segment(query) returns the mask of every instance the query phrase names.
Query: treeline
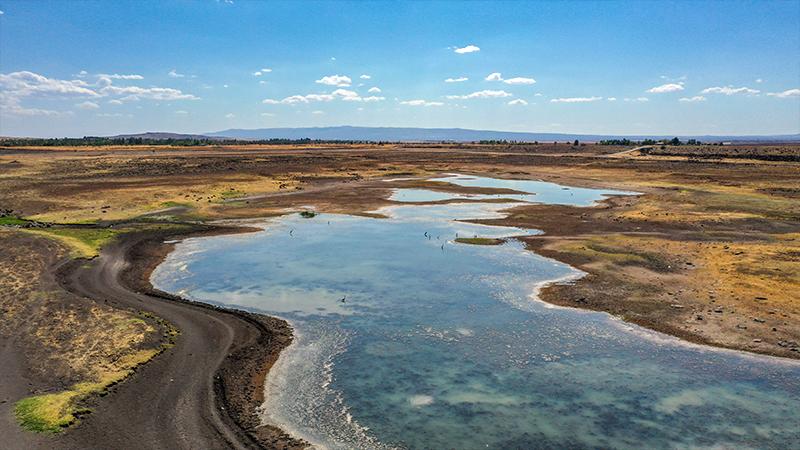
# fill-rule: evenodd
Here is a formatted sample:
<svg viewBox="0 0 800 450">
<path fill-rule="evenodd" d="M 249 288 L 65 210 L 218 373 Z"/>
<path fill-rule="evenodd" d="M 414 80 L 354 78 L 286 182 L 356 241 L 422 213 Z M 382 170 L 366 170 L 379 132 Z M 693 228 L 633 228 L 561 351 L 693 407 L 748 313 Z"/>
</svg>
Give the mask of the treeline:
<svg viewBox="0 0 800 450">
<path fill-rule="evenodd" d="M 208 146 L 254 144 L 289 145 L 328 144 L 362 144 L 371 143 L 368 141 L 338 140 L 313 140 L 309 138 L 297 139 L 282 139 L 278 138 L 257 140 L 220 139 L 176 138 L 167 138 L 161 139 L 134 137 L 117 138 L 103 137 L 84 137 L 80 138 L 16 138 L 0 139 L 0 146 L 9 147 L 27 147 L 88 146 L 137 146 L 141 145 L 160 146 Z"/>
<path fill-rule="evenodd" d="M 703 143 L 695 139 L 689 139 L 685 142 L 681 141 L 677 136 L 672 139 L 665 139 L 659 140 L 647 139 L 639 141 L 633 141 L 629 139 L 612 139 L 599 141 L 599 145 L 615 145 L 619 146 L 642 145 L 669 145 L 673 146 L 690 145 L 700 145 Z"/>
</svg>

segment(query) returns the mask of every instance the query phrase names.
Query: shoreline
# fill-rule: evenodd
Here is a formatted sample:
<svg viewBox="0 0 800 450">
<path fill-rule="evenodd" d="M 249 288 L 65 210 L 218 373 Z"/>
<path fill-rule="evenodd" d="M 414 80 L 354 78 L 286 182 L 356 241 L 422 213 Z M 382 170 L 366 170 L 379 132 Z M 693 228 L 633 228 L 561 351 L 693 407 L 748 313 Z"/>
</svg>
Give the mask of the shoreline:
<svg viewBox="0 0 800 450">
<path fill-rule="evenodd" d="M 198 373 L 209 372 L 211 388 L 211 402 L 216 412 L 198 411 L 209 422 L 207 415 L 218 415 L 221 423 L 206 423 L 201 425 L 227 429 L 215 430 L 222 439 L 218 443 L 220 448 L 257 448 L 296 449 L 307 448 L 308 444 L 271 425 L 262 425 L 258 411 L 264 399 L 264 382 L 268 372 L 280 354 L 293 340 L 293 331 L 290 325 L 282 319 L 190 300 L 154 288 L 149 280 L 152 272 L 173 251 L 175 243 L 166 241 L 195 237 L 250 232 L 256 230 L 251 228 L 211 225 L 195 225 L 187 230 L 172 229 L 139 231 L 122 235 L 113 245 L 114 249 L 104 255 L 106 265 L 123 267 L 101 282 L 114 283 L 134 296 L 144 296 L 155 305 L 145 304 L 137 306 L 169 321 L 156 307 L 158 303 L 168 303 L 187 312 L 202 310 L 203 314 L 222 319 L 232 333 L 229 346 L 221 354 L 213 355 L 219 364 L 211 369 L 197 362 L 191 370 Z M 60 283 L 69 290 L 80 288 L 81 281 L 75 277 L 76 268 L 67 267 L 57 272 Z M 136 373 L 122 385 L 131 384 L 135 377 L 137 383 L 159 382 L 148 378 L 158 378 L 158 370 L 154 373 Z M 159 359 L 175 359 L 175 355 L 158 355 L 144 365 L 151 366 Z M 177 340 L 191 338 L 179 327 L 181 334 Z M 92 281 L 97 282 L 99 277 L 92 277 Z M 99 266 L 93 260 L 92 267 Z M 181 351 L 174 348 L 169 352 Z M 103 301 L 100 297 L 94 301 Z M 189 352 L 190 357 L 197 356 Z"/>
</svg>

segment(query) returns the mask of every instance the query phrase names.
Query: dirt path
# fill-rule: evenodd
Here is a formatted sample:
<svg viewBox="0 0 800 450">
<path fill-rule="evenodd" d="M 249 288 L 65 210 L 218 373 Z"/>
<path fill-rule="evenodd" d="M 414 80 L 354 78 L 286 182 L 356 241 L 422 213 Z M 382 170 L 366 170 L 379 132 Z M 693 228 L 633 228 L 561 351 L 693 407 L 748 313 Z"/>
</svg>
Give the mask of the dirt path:
<svg viewBox="0 0 800 450">
<path fill-rule="evenodd" d="M 109 246 L 91 264 L 78 260 L 54 269 L 59 281 L 65 289 L 94 301 L 107 303 L 115 307 L 149 311 L 181 330 L 174 346 L 140 368 L 136 374 L 113 388 L 111 394 L 91 405 L 92 413 L 82 418 L 81 424 L 57 436 L 25 434 L 10 448 L 132 448 L 169 449 L 285 448 L 299 445 L 276 429 L 256 430 L 258 424 L 253 417 L 243 417 L 242 411 L 248 409 L 254 417 L 259 394 L 244 405 L 230 387 L 247 392 L 249 384 L 260 382 L 252 376 L 254 366 L 268 369 L 263 360 L 268 350 L 279 350 L 284 346 L 269 345 L 273 340 L 269 330 L 246 313 L 237 313 L 142 293 L 142 286 L 131 286 L 136 277 L 149 274 L 153 261 L 143 261 L 136 252 L 149 243 L 161 242 L 162 236 L 140 233 L 128 236 Z M 243 349 L 252 355 L 249 362 L 242 359 Z M 137 266 L 130 272 L 129 259 L 135 259 Z M 251 370 L 242 369 L 249 364 Z"/>
</svg>

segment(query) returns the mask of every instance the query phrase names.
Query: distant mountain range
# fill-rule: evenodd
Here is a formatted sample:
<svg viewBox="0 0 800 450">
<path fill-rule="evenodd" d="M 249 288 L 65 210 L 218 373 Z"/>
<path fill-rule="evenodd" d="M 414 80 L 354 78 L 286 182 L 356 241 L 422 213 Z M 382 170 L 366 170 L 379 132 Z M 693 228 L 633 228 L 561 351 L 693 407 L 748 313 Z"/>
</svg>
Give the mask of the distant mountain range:
<svg viewBox="0 0 800 450">
<path fill-rule="evenodd" d="M 275 139 L 353 140 L 405 142 L 432 142 L 439 141 L 468 142 L 486 140 L 504 140 L 549 142 L 556 141 L 572 141 L 577 140 L 591 142 L 607 139 L 627 138 L 631 140 L 656 139 L 671 139 L 676 135 L 609 135 L 515 132 L 450 128 L 411 128 L 336 126 L 330 127 L 283 128 L 240 129 L 231 129 L 203 134 L 208 137 L 241 139 L 246 140 Z M 677 135 L 681 140 L 696 139 L 703 142 L 800 142 L 800 134 L 788 135 L 730 136 L 696 135 Z"/>
</svg>

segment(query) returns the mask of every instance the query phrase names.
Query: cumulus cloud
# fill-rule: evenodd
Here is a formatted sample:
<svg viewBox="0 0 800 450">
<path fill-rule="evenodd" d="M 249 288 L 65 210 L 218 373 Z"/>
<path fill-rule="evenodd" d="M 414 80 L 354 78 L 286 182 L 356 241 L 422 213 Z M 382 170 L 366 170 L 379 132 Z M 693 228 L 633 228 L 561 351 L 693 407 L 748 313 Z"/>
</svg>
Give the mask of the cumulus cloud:
<svg viewBox="0 0 800 450">
<path fill-rule="evenodd" d="M 617 98 L 615 97 L 609 97 L 605 100 L 612 102 L 618 101 L 617 100 Z"/>
<path fill-rule="evenodd" d="M 173 69 L 167 74 L 171 77 L 176 78 L 181 78 L 185 77 L 185 75 L 177 72 L 176 69 Z"/>
<path fill-rule="evenodd" d="M 502 90 L 483 90 L 464 95 L 450 95 L 446 97 L 449 99 L 466 99 L 489 98 L 500 98 L 513 96 L 512 94 Z"/>
<path fill-rule="evenodd" d="M 361 97 L 357 92 L 345 89 L 337 89 L 329 94 L 318 94 L 296 95 L 287 97 L 281 100 L 271 99 L 266 99 L 262 100 L 262 104 L 287 104 L 291 105 L 296 104 L 318 102 L 327 102 L 332 101 L 338 98 L 344 101 L 357 102 L 375 102 L 385 100 L 385 97 L 373 96 Z"/>
<path fill-rule="evenodd" d="M 318 80 L 315 80 L 316 83 L 321 84 L 340 87 L 349 87 L 352 83 L 351 77 L 336 75 L 325 76 Z"/>
<path fill-rule="evenodd" d="M 515 78 L 506 79 L 502 80 L 505 84 L 514 85 L 528 85 L 536 83 L 535 79 L 526 77 L 513 77 Z"/>
<path fill-rule="evenodd" d="M 75 106 L 80 109 L 89 110 L 93 109 L 97 109 L 100 107 L 97 103 L 89 101 L 84 101 L 84 102 L 76 104 Z"/>
<path fill-rule="evenodd" d="M 458 54 L 464 54 L 468 53 L 479 52 L 480 48 L 474 45 L 467 45 L 467 46 L 453 49 L 455 50 L 453 51 Z"/>
<path fill-rule="evenodd" d="M 448 78 L 444 80 L 444 82 L 449 83 L 456 83 L 461 82 L 468 81 L 468 78 L 466 77 L 460 77 L 456 78 Z"/>
<path fill-rule="evenodd" d="M 229 118 L 234 118 L 235 116 L 235 114 L 231 113 L 229 113 L 225 115 L 225 117 L 231 119 Z"/>
<path fill-rule="evenodd" d="M 368 88 L 368 93 L 380 93 L 381 91 L 381 89 L 377 87 L 373 87 L 369 89 Z"/>
<path fill-rule="evenodd" d="M 122 103 L 124 102 L 118 99 L 113 99 L 108 101 L 109 104 L 118 105 L 124 104 Z"/>
<path fill-rule="evenodd" d="M 315 115 L 321 115 L 325 114 L 324 111 L 319 110 L 315 110 L 315 111 L 310 112 Z"/>
<path fill-rule="evenodd" d="M 367 80 L 371 79 L 371 76 L 366 74 L 363 74 L 358 78 L 362 79 Z"/>
<path fill-rule="evenodd" d="M 403 105 L 414 106 L 423 106 L 427 107 L 432 106 L 441 106 L 445 104 L 441 102 L 432 101 L 428 101 L 421 99 L 412 100 L 402 101 L 399 103 Z"/>
<path fill-rule="evenodd" d="M 141 75 L 135 74 L 98 74 L 98 77 L 104 78 L 124 80 L 142 80 L 145 78 Z M 82 71 L 77 75 L 83 77 L 87 75 L 86 71 Z"/>
<path fill-rule="evenodd" d="M 185 110 L 178 110 L 174 111 L 174 114 L 181 115 L 185 115 L 189 114 L 189 112 Z"/>
<path fill-rule="evenodd" d="M 690 103 L 697 102 L 701 102 L 706 101 L 706 97 L 698 95 L 698 96 L 687 97 L 683 97 L 678 100 L 681 102 Z"/>
<path fill-rule="evenodd" d="M 781 98 L 797 97 L 800 96 L 800 89 L 796 88 L 792 89 L 789 89 L 781 92 L 775 93 L 769 93 L 766 95 Z"/>
<path fill-rule="evenodd" d="M 647 90 L 648 93 L 667 93 L 680 91 L 684 90 L 683 81 L 678 83 L 669 83 L 654 87 Z"/>
<path fill-rule="evenodd" d="M 497 72 L 495 72 L 490 74 L 484 79 L 487 81 L 502 81 L 502 77 L 501 73 Z"/>
<path fill-rule="evenodd" d="M 262 76 L 262 71 L 258 70 L 260 71 L 256 71 L 252 73 L 252 75 L 258 77 Z"/>
<path fill-rule="evenodd" d="M 624 101 L 629 102 L 637 102 L 641 103 L 648 102 L 649 100 L 649 98 L 645 97 L 638 97 L 634 98 L 625 98 Z"/>
<path fill-rule="evenodd" d="M 755 82 L 760 84 L 761 82 L 762 84 L 763 80 L 762 78 L 757 78 L 755 81 Z"/>
<path fill-rule="evenodd" d="M 118 86 L 109 85 L 102 87 L 99 91 L 101 95 L 126 95 L 120 100 L 127 101 L 134 101 L 143 98 L 147 99 L 168 101 L 171 100 L 199 100 L 199 98 L 192 94 L 183 93 L 181 90 L 170 88 L 153 87 L 145 88 L 137 86 Z"/>
<path fill-rule="evenodd" d="M 506 84 L 513 85 L 526 85 L 535 84 L 536 80 L 532 78 L 528 77 L 517 77 L 506 79 L 503 78 L 501 73 L 497 72 L 494 72 L 485 77 L 485 81 L 500 81 Z"/>
<path fill-rule="evenodd" d="M 555 98 L 550 100 L 551 103 L 582 103 L 593 102 L 598 101 L 603 99 L 604 97 L 594 96 L 592 97 L 581 97 L 559 98 Z"/>
<path fill-rule="evenodd" d="M 703 94 L 723 94 L 728 96 L 738 94 L 757 94 L 761 91 L 745 87 L 739 87 L 737 88 L 729 85 L 724 87 L 710 87 L 705 89 L 700 92 Z"/>
<path fill-rule="evenodd" d="M 516 100 L 512 100 L 507 103 L 509 105 L 520 105 L 525 106 L 523 105 L 528 105 L 528 102 L 522 99 L 514 99 Z"/>
<path fill-rule="evenodd" d="M 22 105 L 22 100 L 29 97 L 54 98 L 77 97 L 87 97 L 94 98 L 101 97 L 101 94 L 97 93 L 84 80 L 62 80 L 49 78 L 29 71 L 21 71 L 5 74 L 0 74 L 0 109 L 8 114 L 24 116 L 42 115 L 47 116 L 59 116 L 72 114 L 71 113 L 37 108 L 27 108 Z"/>
</svg>

